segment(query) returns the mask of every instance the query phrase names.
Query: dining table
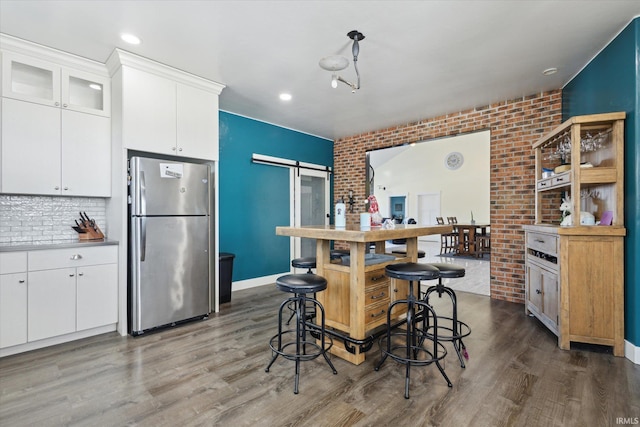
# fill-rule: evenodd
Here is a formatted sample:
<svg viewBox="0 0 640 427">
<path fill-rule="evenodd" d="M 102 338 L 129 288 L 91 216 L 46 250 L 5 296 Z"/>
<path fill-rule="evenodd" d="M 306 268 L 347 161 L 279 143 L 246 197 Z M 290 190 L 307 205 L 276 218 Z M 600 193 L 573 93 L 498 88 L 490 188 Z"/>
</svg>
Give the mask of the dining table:
<svg viewBox="0 0 640 427">
<path fill-rule="evenodd" d="M 362 228 L 358 225 L 348 225 L 344 228 L 331 225 L 303 226 L 296 227 L 282 226 L 276 227 L 276 235 L 316 239 L 316 273 L 327 280 L 327 288 L 315 296 L 324 308 L 328 334 L 337 342 L 329 351 L 335 355 L 357 365 L 364 362 L 366 353 L 381 334 L 386 324 L 389 304 L 398 299 L 406 298 L 408 293 L 408 282 L 387 278 L 385 272 L 386 265 L 399 262 L 416 262 L 418 257 L 418 237 L 428 235 L 452 232 L 452 225 L 434 225 L 396 224 L 392 229 L 375 226 Z M 386 242 L 396 239 L 406 239 L 406 253 L 391 253 L 386 250 Z M 349 254 L 337 259 L 331 257 L 332 244 L 336 242 L 349 246 Z M 394 319 L 402 318 L 402 312 L 394 313 Z"/>
<path fill-rule="evenodd" d="M 475 256 L 476 249 L 475 244 L 475 237 L 478 233 L 483 235 L 487 235 L 487 230 L 491 225 L 487 223 L 456 223 L 454 226 L 458 233 L 458 250 L 456 255 L 463 256 Z"/>
</svg>

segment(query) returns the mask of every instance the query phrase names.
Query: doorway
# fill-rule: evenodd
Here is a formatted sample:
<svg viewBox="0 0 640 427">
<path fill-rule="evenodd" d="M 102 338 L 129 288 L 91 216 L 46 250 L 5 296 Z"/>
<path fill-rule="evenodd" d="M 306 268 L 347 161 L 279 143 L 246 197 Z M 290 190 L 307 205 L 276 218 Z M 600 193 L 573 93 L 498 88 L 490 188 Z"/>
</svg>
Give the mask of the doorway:
<svg viewBox="0 0 640 427">
<path fill-rule="evenodd" d="M 389 211 L 390 209 L 389 215 L 391 219 L 397 222 L 402 222 L 405 220 L 406 212 L 406 196 L 391 196 L 389 199 Z"/>
<path fill-rule="evenodd" d="M 441 198 L 440 192 L 434 192 L 430 193 L 421 193 L 417 195 L 417 223 L 424 226 L 429 225 L 435 225 L 437 222 L 436 217 L 440 216 L 441 210 L 440 202 Z M 435 240 L 439 241 L 438 235 L 431 236 L 422 236 L 420 240 Z"/>
</svg>

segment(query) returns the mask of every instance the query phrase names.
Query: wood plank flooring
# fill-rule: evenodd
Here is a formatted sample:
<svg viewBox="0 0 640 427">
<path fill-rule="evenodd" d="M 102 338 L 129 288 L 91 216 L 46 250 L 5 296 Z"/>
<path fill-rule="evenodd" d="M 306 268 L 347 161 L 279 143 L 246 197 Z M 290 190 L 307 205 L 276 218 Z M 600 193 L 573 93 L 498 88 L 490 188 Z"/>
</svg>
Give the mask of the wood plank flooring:
<svg viewBox="0 0 640 427">
<path fill-rule="evenodd" d="M 454 385 L 449 389 L 435 366 L 412 368 L 411 399 L 404 399 L 404 367 L 388 359 L 378 373 L 372 368 L 380 356 L 376 346 L 368 353 L 366 362 L 358 367 L 333 357 L 338 374 L 334 376 L 322 358 L 301 364 L 300 394 L 293 395 L 294 363 L 279 358 L 267 374 L 263 371 L 272 356 L 267 343 L 275 332 L 277 307 L 284 296 L 271 285 L 233 293 L 233 300 L 212 318 L 158 333 L 132 338 L 113 333 L 0 359 L 0 425 L 5 426 L 122 426 L 126 425 L 159 426 L 475 426 L 620 426 L 620 418 L 640 417 L 640 366 L 592 347 L 561 351 L 555 338 L 536 319 L 525 316 L 523 306 L 458 291 L 460 318 L 469 324 L 473 333 L 465 340 L 470 356 L 466 369 L 461 368 L 449 343 L 445 369 Z M 435 309 L 444 313 L 443 300 L 434 300 Z"/>
</svg>

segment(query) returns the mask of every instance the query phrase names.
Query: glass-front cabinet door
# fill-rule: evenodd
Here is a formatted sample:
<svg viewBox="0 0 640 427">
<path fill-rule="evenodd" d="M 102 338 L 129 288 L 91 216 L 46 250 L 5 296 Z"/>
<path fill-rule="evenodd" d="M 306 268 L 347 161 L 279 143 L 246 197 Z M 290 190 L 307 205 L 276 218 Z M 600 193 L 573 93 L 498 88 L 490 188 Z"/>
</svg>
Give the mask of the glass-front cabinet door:
<svg viewBox="0 0 640 427">
<path fill-rule="evenodd" d="M 110 108 L 110 86 L 109 79 L 96 75 L 76 70 L 62 69 L 62 107 L 76 111 L 105 116 L 109 116 Z"/>
<path fill-rule="evenodd" d="M 3 54 L 3 71 L 2 96 L 10 98 L 87 113 L 110 117 L 110 82 L 108 77 L 64 67 L 45 61 L 9 52 Z"/>
<path fill-rule="evenodd" d="M 10 53 L 3 53 L 3 81 L 2 85 L 3 91 L 2 95 L 6 97 L 53 106 L 60 106 L 60 68 L 54 64 L 36 59 Z"/>
</svg>

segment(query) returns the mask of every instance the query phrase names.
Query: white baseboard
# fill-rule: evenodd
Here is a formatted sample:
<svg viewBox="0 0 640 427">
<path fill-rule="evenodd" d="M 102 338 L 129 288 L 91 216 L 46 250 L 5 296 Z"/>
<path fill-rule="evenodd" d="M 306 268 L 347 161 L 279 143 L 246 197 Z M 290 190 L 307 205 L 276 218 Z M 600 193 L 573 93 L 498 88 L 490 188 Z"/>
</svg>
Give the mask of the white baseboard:
<svg viewBox="0 0 640 427">
<path fill-rule="evenodd" d="M 270 284 L 274 284 L 277 278 L 283 275 L 291 273 L 288 271 L 282 273 L 250 279 L 239 281 L 232 282 L 232 291 L 244 290 Z"/>
<path fill-rule="evenodd" d="M 640 347 L 636 346 L 629 342 L 630 341 L 625 340 L 625 357 L 634 363 L 640 365 Z"/>
<path fill-rule="evenodd" d="M 92 336 L 114 331 L 116 331 L 116 323 L 81 331 L 49 338 L 39 340 L 1 349 L 0 350 L 0 357 L 8 356 L 33 350 L 55 345 L 85 338 Z"/>
</svg>

